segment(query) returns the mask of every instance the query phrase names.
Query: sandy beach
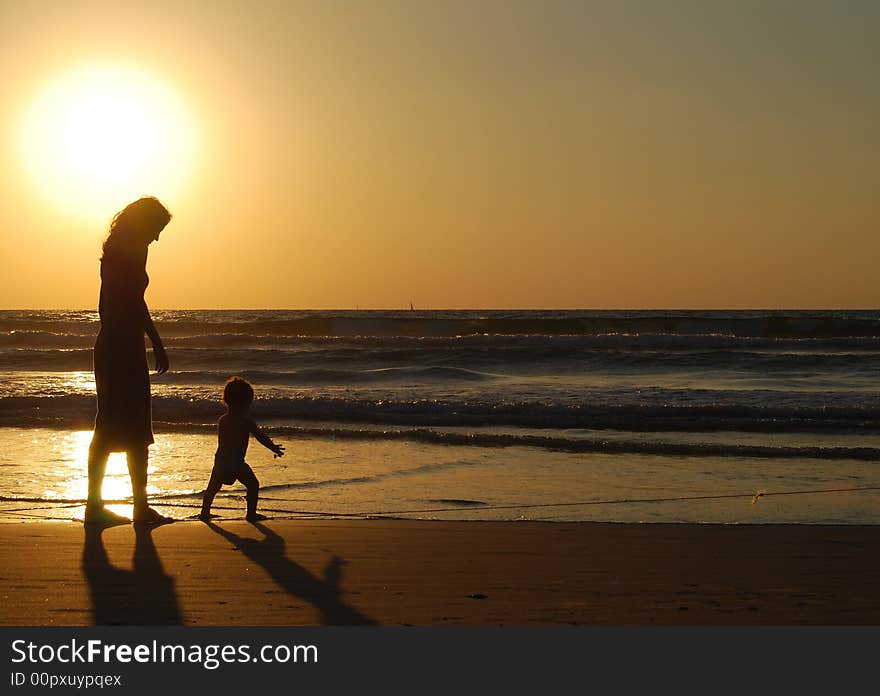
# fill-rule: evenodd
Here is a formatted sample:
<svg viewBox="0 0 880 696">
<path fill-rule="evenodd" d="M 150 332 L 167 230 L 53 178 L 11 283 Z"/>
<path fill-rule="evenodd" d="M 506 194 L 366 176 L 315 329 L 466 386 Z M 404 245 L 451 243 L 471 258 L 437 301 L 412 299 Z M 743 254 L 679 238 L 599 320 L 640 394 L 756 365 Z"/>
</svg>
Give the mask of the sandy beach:
<svg viewBox="0 0 880 696">
<path fill-rule="evenodd" d="M 350 624 L 417 625 L 629 625 L 880 624 L 880 526 L 745 526 L 507 522 L 495 523 L 378 520 L 272 520 L 256 525 L 232 520 L 209 526 L 198 522 L 177 523 L 150 531 L 124 526 L 87 534 L 76 522 L 0 524 L 5 563 L 0 582 L 3 625 L 169 624 L 199 625 Z"/>
</svg>

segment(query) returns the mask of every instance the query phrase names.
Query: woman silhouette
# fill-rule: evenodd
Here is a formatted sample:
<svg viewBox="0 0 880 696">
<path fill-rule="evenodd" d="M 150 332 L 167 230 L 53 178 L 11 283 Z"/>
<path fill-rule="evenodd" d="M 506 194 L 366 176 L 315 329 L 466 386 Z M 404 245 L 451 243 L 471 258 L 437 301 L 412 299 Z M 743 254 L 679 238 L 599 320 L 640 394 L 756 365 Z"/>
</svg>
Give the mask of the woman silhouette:
<svg viewBox="0 0 880 696">
<path fill-rule="evenodd" d="M 88 497 L 84 521 L 105 524 L 124 523 L 130 521 L 104 508 L 101 490 L 109 453 L 125 451 L 133 492 L 133 518 L 135 522 L 153 524 L 171 521 L 150 508 L 147 503 L 148 446 L 154 442 L 151 423 L 150 385 L 144 340 L 145 331 L 151 340 L 156 361 L 156 374 L 167 372 L 169 366 L 165 350 L 145 302 L 144 293 L 149 281 L 146 271 L 148 245 L 157 239 L 171 218 L 170 212 L 155 198 L 147 197 L 131 203 L 115 216 L 103 246 L 99 311 L 101 325 L 94 349 L 94 367 L 97 395 L 97 412 L 94 432 L 89 451 L 88 472 Z"/>
</svg>

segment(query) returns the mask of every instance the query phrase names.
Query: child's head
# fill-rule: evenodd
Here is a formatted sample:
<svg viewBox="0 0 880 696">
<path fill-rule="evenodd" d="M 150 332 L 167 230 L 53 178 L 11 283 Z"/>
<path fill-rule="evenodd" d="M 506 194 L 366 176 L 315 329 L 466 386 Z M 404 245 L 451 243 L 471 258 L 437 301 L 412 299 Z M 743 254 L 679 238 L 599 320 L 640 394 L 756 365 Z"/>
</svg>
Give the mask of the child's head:
<svg viewBox="0 0 880 696">
<path fill-rule="evenodd" d="M 228 380 L 225 386 L 223 394 L 223 401 L 230 409 L 245 410 L 250 406 L 254 399 L 254 391 L 252 385 L 242 378 L 238 376 L 234 376 Z"/>
</svg>

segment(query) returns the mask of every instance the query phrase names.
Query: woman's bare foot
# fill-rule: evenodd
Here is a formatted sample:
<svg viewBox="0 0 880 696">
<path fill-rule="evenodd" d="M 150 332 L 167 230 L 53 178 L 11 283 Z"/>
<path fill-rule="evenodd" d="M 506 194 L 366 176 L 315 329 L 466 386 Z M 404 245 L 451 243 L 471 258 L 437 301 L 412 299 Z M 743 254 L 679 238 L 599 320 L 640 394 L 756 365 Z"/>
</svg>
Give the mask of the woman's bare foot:
<svg viewBox="0 0 880 696">
<path fill-rule="evenodd" d="M 259 513 L 253 513 L 246 515 L 246 521 L 252 522 L 263 521 L 269 519 L 268 517 Z"/>
<path fill-rule="evenodd" d="M 116 514 L 102 505 L 86 506 L 84 517 L 84 523 L 98 525 L 108 527 L 129 524 L 131 520 L 121 515 Z"/>
<path fill-rule="evenodd" d="M 194 516 L 195 517 L 203 521 L 208 521 L 212 519 L 220 518 L 220 515 L 202 512 Z"/>
<path fill-rule="evenodd" d="M 141 524 L 151 526 L 157 526 L 172 523 L 176 520 L 173 518 L 162 515 L 150 507 L 144 508 L 146 509 L 136 511 L 133 516 L 133 522 L 136 524 Z"/>
</svg>

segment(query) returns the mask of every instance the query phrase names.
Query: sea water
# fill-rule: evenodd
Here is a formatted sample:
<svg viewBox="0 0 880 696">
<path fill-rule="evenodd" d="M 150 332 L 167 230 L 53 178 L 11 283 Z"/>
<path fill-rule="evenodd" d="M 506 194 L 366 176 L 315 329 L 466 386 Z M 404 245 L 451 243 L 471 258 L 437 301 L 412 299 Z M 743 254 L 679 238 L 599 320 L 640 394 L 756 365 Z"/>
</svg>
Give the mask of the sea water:
<svg viewBox="0 0 880 696">
<path fill-rule="evenodd" d="M 158 509 L 179 518 L 194 514 L 211 470 L 223 382 L 237 373 L 255 384 L 254 416 L 289 453 L 279 460 L 253 441 L 247 457 L 261 481 L 261 509 L 269 515 L 289 517 L 383 516 L 448 519 L 517 519 L 670 522 L 877 524 L 880 518 L 880 311 L 236 311 L 159 311 L 152 313 L 168 350 L 172 370 L 152 379 L 155 444 L 151 449 L 149 492 Z M 7 521 L 81 517 L 86 488 L 86 459 L 95 407 L 91 351 L 99 321 L 95 311 L 4 311 L 0 313 L 0 519 Z M 130 488 L 123 454 L 111 456 L 103 493 L 123 512 L 130 511 Z M 230 486 L 216 499 L 216 511 L 228 517 L 242 516 L 244 490 Z"/>
</svg>

